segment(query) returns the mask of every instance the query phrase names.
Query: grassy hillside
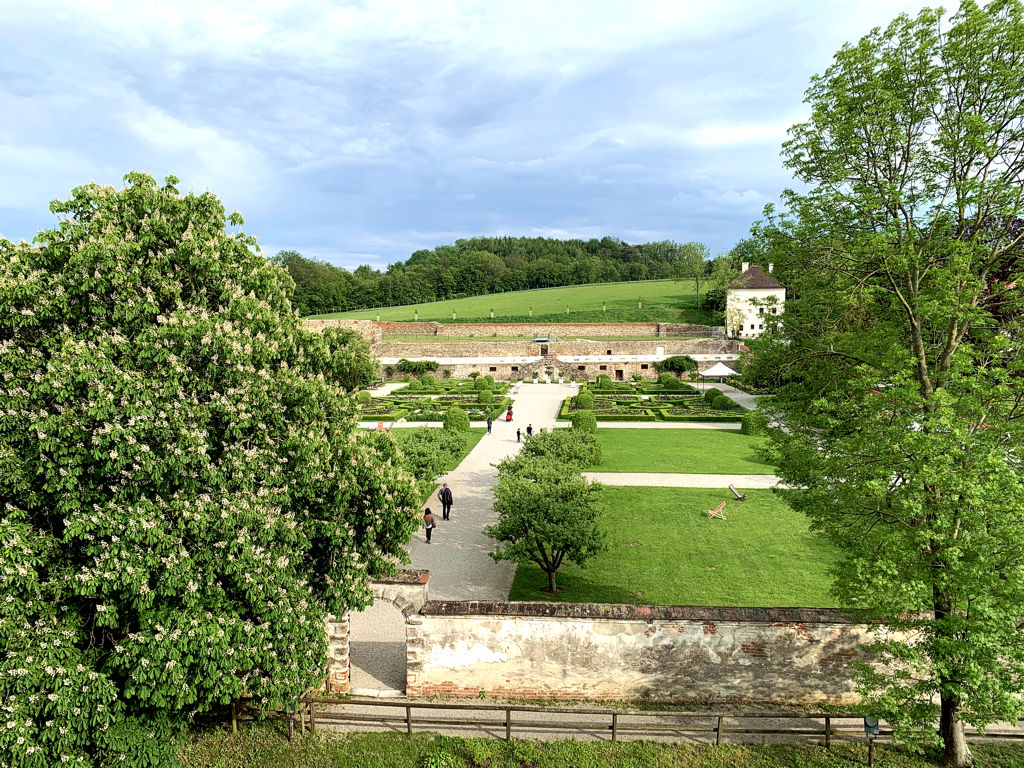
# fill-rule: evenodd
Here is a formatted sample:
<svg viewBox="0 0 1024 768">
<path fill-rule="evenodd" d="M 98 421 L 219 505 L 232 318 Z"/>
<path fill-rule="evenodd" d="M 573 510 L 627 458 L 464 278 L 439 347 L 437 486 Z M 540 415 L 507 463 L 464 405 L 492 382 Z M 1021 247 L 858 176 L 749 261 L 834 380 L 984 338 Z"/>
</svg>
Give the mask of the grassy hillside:
<svg viewBox="0 0 1024 768">
<path fill-rule="evenodd" d="M 456 312 L 456 322 L 488 322 L 493 309 L 495 322 L 658 322 L 722 323 L 721 313 L 703 311 L 696 308 L 696 294 L 691 281 L 658 280 L 637 282 L 596 284 L 494 294 L 447 301 L 388 308 L 316 315 L 315 319 L 378 319 L 392 321 L 413 321 L 417 316 L 422 321 L 452 322 L 452 311 Z M 566 316 L 566 305 L 571 312 Z M 533 317 L 528 316 L 532 307 Z"/>
</svg>

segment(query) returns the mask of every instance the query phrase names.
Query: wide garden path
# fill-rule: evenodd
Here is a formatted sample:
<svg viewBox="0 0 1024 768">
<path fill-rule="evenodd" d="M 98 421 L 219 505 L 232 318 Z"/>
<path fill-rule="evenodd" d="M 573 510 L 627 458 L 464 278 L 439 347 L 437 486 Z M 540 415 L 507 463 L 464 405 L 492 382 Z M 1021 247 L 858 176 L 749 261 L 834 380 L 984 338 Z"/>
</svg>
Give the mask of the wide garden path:
<svg viewBox="0 0 1024 768">
<path fill-rule="evenodd" d="M 490 435 L 485 435 L 455 470 L 439 479 L 452 489 L 454 502 L 450 521 L 441 521 L 440 506 L 435 497 L 427 505 L 435 512 L 437 527 L 428 546 L 422 527 L 414 536 L 410 548 L 412 567 L 430 570 L 429 592 L 430 598 L 445 600 L 507 600 L 515 571 L 514 564 L 496 563 L 488 556 L 494 542 L 483 533 L 483 528 L 497 519 L 493 511 L 493 487 L 497 479 L 495 464 L 519 451 L 521 445 L 516 442 L 516 429 L 526 430 L 528 423 L 536 430 L 553 428 L 561 402 L 575 391 L 572 386 L 555 384 L 523 384 L 514 402 L 513 422 L 495 421 Z"/>
<path fill-rule="evenodd" d="M 694 474 L 672 473 L 623 473 L 585 472 L 586 479 L 612 486 L 634 486 L 696 488 L 727 488 L 730 484 L 739 489 L 766 489 L 774 487 L 779 484 L 779 477 L 769 474 Z"/>
</svg>

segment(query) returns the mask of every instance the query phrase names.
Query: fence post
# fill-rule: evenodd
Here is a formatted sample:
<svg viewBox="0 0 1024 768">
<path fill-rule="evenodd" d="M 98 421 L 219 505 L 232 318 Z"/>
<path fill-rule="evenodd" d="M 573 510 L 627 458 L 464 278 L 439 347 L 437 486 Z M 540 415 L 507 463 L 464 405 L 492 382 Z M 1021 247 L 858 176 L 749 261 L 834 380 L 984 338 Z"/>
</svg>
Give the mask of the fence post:
<svg viewBox="0 0 1024 768">
<path fill-rule="evenodd" d="M 720 745 L 721 743 L 722 728 L 723 722 L 723 717 L 719 716 L 717 719 L 716 736 L 716 740 L 715 742 L 716 746 Z"/>
<path fill-rule="evenodd" d="M 406 714 L 407 736 L 412 734 L 411 706 L 405 706 Z"/>
<path fill-rule="evenodd" d="M 617 713 L 612 713 L 612 735 L 611 739 L 613 743 L 617 740 Z"/>
<path fill-rule="evenodd" d="M 824 719 L 825 721 L 825 744 L 827 751 L 831 746 L 831 735 L 830 716 L 826 715 Z"/>
<path fill-rule="evenodd" d="M 506 729 L 505 739 L 507 742 L 511 741 L 511 709 L 506 707 L 505 714 L 505 731 Z"/>
</svg>

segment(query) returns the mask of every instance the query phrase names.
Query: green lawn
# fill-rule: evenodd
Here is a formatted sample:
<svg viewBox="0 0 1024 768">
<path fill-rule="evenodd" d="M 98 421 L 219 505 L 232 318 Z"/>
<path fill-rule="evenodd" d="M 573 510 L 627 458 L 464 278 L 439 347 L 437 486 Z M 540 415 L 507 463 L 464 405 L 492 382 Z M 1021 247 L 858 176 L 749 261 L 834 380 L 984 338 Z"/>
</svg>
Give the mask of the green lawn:
<svg viewBox="0 0 1024 768">
<path fill-rule="evenodd" d="M 464 450 L 458 458 L 458 459 L 445 469 L 446 473 L 455 469 L 462 461 L 476 446 L 486 433 L 486 428 L 470 428 L 465 434 L 466 445 Z"/>
<path fill-rule="evenodd" d="M 774 474 L 774 468 L 760 461 L 755 454 L 761 438 L 741 434 L 738 430 L 704 429 L 598 429 L 597 435 L 602 447 L 602 463 L 588 469 L 599 472 L 641 472 L 739 474 Z"/>
<path fill-rule="evenodd" d="M 691 281 L 659 280 L 574 286 L 494 294 L 454 300 L 386 308 L 316 315 L 313 319 L 377 319 L 378 313 L 382 321 L 413 321 L 417 316 L 422 321 L 451 322 L 454 309 L 457 321 L 488 322 L 492 308 L 497 322 L 689 322 L 722 324 L 722 314 L 697 310 L 695 289 Z M 607 312 L 602 311 L 602 303 L 607 304 Z M 567 304 L 571 310 L 568 316 L 565 312 Z M 642 301 L 643 307 L 638 309 L 638 301 Z M 532 306 L 533 317 L 528 316 Z"/>
<path fill-rule="evenodd" d="M 190 733 L 182 753 L 182 768 L 422 768 L 429 766 L 460 768 L 684 768 L 834 768 L 866 765 L 866 747 L 863 742 L 852 744 L 835 743 L 830 751 L 819 745 L 804 744 L 734 745 L 661 744 L 649 742 L 565 741 L 537 742 L 517 739 L 510 742 L 497 739 L 443 737 L 430 733 L 383 733 L 345 734 L 327 738 L 307 736 L 288 742 L 284 724 L 279 722 L 240 723 L 238 735 L 234 736 L 229 727 L 197 729 Z M 1024 764 L 1024 747 L 1016 744 L 971 744 L 979 768 L 1009 768 Z M 877 747 L 877 765 L 892 768 L 932 768 L 937 755 L 916 756 L 895 745 L 883 743 Z"/>
<path fill-rule="evenodd" d="M 555 599 L 563 601 L 650 604 L 803 607 L 829 607 L 834 605 L 828 594 L 830 565 L 836 560 L 835 549 L 808 531 L 808 522 L 769 490 L 748 490 L 745 502 L 734 501 L 729 490 L 664 488 L 606 487 L 602 494 L 600 519 L 607 533 L 608 549 L 582 568 L 570 564 L 558 573 L 558 586 L 564 590 Z M 547 586 L 546 575 L 535 565 L 519 565 L 511 592 L 510 600 L 550 600 L 538 590 Z M 708 518 L 706 511 L 716 507 L 724 500 L 726 521 Z"/>
</svg>

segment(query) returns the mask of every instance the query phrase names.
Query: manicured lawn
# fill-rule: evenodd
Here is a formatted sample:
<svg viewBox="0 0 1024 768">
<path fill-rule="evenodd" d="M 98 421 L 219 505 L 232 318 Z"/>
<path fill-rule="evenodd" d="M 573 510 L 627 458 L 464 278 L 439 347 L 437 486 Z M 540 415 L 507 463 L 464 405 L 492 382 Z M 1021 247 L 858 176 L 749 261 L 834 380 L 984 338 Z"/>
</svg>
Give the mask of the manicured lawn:
<svg viewBox="0 0 1024 768">
<path fill-rule="evenodd" d="M 690 281 L 660 280 L 587 285 L 504 293 L 422 304 L 320 315 L 315 318 L 376 319 L 379 313 L 381 321 L 413 321 L 415 317 L 422 321 L 451 322 L 453 309 L 458 321 L 489 322 L 492 308 L 497 322 L 563 322 L 688 322 L 722 324 L 722 314 L 697 310 L 695 288 Z M 564 314 L 568 304 L 571 314 Z M 608 311 L 601 311 L 604 303 Z M 638 309 L 638 300 L 644 304 Z M 533 317 L 528 316 L 532 307 Z"/>
<path fill-rule="evenodd" d="M 597 434 L 602 447 L 602 463 L 588 469 L 598 472 L 702 473 L 719 474 L 774 474 L 774 468 L 760 461 L 755 454 L 760 438 L 742 434 L 737 430 L 703 429 L 599 429 Z"/>
<path fill-rule="evenodd" d="M 460 465 L 461 462 L 476 446 L 486 433 L 486 428 L 470 428 L 465 434 L 466 445 L 464 450 L 457 460 L 445 469 L 445 472 L 450 472 Z"/>
<path fill-rule="evenodd" d="M 465 739 L 418 732 L 410 736 L 395 733 L 349 734 L 332 738 L 308 737 L 288 741 L 283 723 L 240 723 L 238 735 L 232 735 L 229 727 L 192 731 L 182 753 L 182 768 L 417 768 L 440 766 L 460 768 L 645 768 L 825 768 L 867 765 L 865 744 L 834 744 L 830 752 L 821 746 L 804 744 L 734 746 L 730 745 L 658 744 L 650 742 L 564 741 L 543 743 L 523 740 Z M 1020 745 L 971 744 L 979 767 L 1008 768 L 1024 764 L 1024 749 Z M 899 746 L 883 743 L 877 749 L 877 765 L 892 768 L 932 768 L 936 756 L 912 756 Z"/>
<path fill-rule="evenodd" d="M 808 522 L 769 490 L 746 490 L 747 500 L 734 502 L 728 490 L 639 487 L 606 487 L 602 493 L 601 522 L 607 532 L 608 549 L 582 568 L 569 564 L 558 572 L 558 586 L 564 590 L 555 599 L 563 601 L 648 604 L 804 607 L 829 607 L 835 604 L 828 595 L 830 566 L 836 559 L 836 550 L 808 531 Z M 545 574 L 535 565 L 519 565 L 511 593 L 510 600 L 550 600 L 538 590 L 547 586 Z M 706 511 L 716 507 L 724 500 L 726 521 L 708 518 Z"/>
</svg>

